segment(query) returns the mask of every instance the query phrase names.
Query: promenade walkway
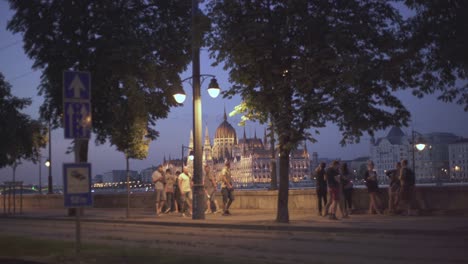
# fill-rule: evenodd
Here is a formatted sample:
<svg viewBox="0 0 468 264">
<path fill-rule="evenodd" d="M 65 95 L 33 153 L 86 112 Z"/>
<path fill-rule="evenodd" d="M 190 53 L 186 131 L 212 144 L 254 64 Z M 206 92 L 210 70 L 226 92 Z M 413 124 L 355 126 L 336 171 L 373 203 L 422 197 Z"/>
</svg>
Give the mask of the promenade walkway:
<svg viewBox="0 0 468 264">
<path fill-rule="evenodd" d="M 232 216 L 223 216 L 219 214 L 207 214 L 205 220 L 194 220 L 190 217 L 182 217 L 177 213 L 164 214 L 157 216 L 149 210 L 137 209 L 131 209 L 129 218 L 126 218 L 126 210 L 121 208 L 112 209 L 85 208 L 81 220 L 88 222 L 105 222 L 126 223 L 146 225 L 162 225 L 195 227 L 264 230 L 306 231 L 315 232 L 347 232 L 401 234 L 412 234 L 450 236 L 463 236 L 468 237 L 468 216 L 448 216 L 444 215 L 432 216 L 400 216 L 353 214 L 348 219 L 332 220 L 319 216 L 314 212 L 290 211 L 290 223 L 286 224 L 275 222 L 276 212 L 271 210 L 252 210 L 240 209 L 231 211 Z M 25 209 L 23 214 L 9 215 L 0 215 L 1 218 L 14 218 L 43 220 L 74 221 L 75 217 L 67 216 L 67 209 Z"/>
</svg>

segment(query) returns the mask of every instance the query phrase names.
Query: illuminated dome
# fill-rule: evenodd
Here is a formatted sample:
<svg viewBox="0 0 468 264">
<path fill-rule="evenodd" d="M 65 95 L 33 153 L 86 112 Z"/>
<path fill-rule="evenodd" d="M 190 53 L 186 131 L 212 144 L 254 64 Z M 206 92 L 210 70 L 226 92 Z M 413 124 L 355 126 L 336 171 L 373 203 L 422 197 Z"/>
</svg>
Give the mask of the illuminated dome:
<svg viewBox="0 0 468 264">
<path fill-rule="evenodd" d="M 236 142 L 237 142 L 236 132 L 235 130 L 229 122 L 227 122 L 227 116 L 225 111 L 224 116 L 224 121 L 220 124 L 216 130 L 214 138 L 216 139 L 223 138 L 233 138 L 235 143 Z"/>
</svg>

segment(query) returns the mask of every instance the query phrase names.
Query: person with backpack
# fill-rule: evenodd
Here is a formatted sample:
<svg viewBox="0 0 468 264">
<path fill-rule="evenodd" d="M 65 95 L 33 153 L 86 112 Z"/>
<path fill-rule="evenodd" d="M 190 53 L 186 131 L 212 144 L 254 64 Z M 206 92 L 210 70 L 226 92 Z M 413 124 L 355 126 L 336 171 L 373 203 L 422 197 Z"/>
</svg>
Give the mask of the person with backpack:
<svg viewBox="0 0 468 264">
<path fill-rule="evenodd" d="M 398 208 L 399 201 L 400 183 L 399 177 L 401 172 L 401 162 L 397 162 L 396 165 L 395 169 L 389 170 L 384 173 L 389 177 L 390 184 L 389 182 L 388 194 L 389 198 L 388 203 L 388 213 L 391 214 L 395 214 Z"/>
<path fill-rule="evenodd" d="M 339 206 L 341 190 L 340 189 L 340 183 L 339 165 L 340 167 L 339 161 L 336 160 L 332 162 L 330 167 L 326 169 L 325 175 L 326 173 L 326 179 L 328 187 L 328 192 L 330 193 L 330 197 L 331 203 L 329 208 L 328 209 L 328 215 L 330 220 L 337 220 L 336 214 L 337 206 Z M 342 210 L 341 206 L 340 205 L 340 210 Z"/>
<path fill-rule="evenodd" d="M 322 161 L 317 168 L 315 170 L 316 189 L 318 214 L 320 216 L 327 214 L 327 208 L 326 208 L 322 215 L 322 201 L 325 208 L 327 203 L 327 183 L 325 179 L 325 170 L 326 164 Z"/>
<path fill-rule="evenodd" d="M 400 200 L 404 205 L 407 209 L 407 212 L 404 213 L 404 215 L 411 215 L 411 203 L 415 188 L 415 179 L 414 172 L 409 168 L 408 167 L 408 161 L 404 159 L 401 163 L 402 166 L 399 178 L 400 182 Z"/>
</svg>

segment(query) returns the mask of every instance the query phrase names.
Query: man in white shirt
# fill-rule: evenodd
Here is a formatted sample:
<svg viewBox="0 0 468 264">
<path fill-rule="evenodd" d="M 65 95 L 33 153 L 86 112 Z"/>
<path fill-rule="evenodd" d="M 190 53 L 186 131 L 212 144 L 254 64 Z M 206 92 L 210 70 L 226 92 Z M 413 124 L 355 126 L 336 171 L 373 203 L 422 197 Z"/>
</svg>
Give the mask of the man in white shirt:
<svg viewBox="0 0 468 264">
<path fill-rule="evenodd" d="M 222 171 L 221 174 L 221 192 L 223 197 L 224 211 L 223 216 L 226 216 L 231 215 L 229 209 L 231 205 L 234 200 L 234 191 L 230 168 L 230 162 L 231 161 L 227 160 L 225 162 L 225 166 Z"/>
<path fill-rule="evenodd" d="M 156 202 L 156 215 L 162 214 L 161 213 L 161 212 L 166 200 L 165 188 L 165 180 L 164 173 L 162 165 L 157 166 L 157 170 L 153 172 L 152 176 L 152 180 L 155 186 Z"/>
<path fill-rule="evenodd" d="M 178 178 L 178 184 L 180 191 L 181 195 L 180 199 L 182 208 L 182 217 L 186 217 L 186 213 L 187 205 L 189 210 L 189 214 L 192 214 L 192 194 L 191 183 L 191 179 L 188 172 L 188 167 L 185 166 L 183 169 L 183 173 L 180 174 Z"/>
</svg>

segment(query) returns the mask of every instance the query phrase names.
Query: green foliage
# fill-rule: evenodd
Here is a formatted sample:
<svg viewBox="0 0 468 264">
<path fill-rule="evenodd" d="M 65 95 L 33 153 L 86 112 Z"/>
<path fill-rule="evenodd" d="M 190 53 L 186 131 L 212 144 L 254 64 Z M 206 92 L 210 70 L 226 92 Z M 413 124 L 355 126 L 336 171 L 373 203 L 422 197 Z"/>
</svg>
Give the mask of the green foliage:
<svg viewBox="0 0 468 264">
<path fill-rule="evenodd" d="M 137 85 L 133 82 L 129 81 L 122 84 L 122 90 L 123 96 L 120 97 L 117 106 L 113 108 L 114 114 L 114 119 L 120 121 L 116 122 L 111 135 L 111 144 L 116 145 L 117 149 L 118 150 L 124 153 L 127 158 L 140 159 L 146 158 L 148 153 L 150 140 L 147 136 L 147 121 L 146 116 L 142 113 L 146 112 L 144 104 L 141 104 L 141 101 L 145 100 L 143 92 L 139 90 Z"/>
<path fill-rule="evenodd" d="M 373 134 L 374 130 L 382 129 L 392 125 L 402 126 L 407 124 L 410 114 L 392 92 L 396 87 L 393 73 L 396 66 L 390 58 L 394 54 L 398 53 L 400 41 L 395 31 L 401 21 L 397 11 L 392 6 L 381 1 L 285 1 L 266 0 L 264 1 L 219 1 L 210 3 L 208 16 L 212 18 L 214 26 L 208 40 L 213 56 L 218 64 L 223 62 L 234 85 L 224 94 L 227 98 L 239 93 L 248 104 L 253 117 L 260 115 L 262 120 L 271 117 L 280 142 L 280 148 L 290 150 L 302 140 L 306 139 L 313 140 L 313 136 L 308 129 L 324 127 L 328 121 L 336 123 L 343 134 L 342 144 L 358 141 L 363 132 Z"/>
<path fill-rule="evenodd" d="M 137 119 L 145 124 L 145 136 L 154 140 L 159 134 L 153 127 L 158 119 L 166 118 L 170 108 L 177 105 L 172 97 L 172 87 L 180 84 L 179 73 L 185 70 L 189 61 L 190 35 L 190 6 L 181 0 L 165 1 L 88 0 L 78 1 L 23 1 L 9 0 L 10 6 L 16 13 L 8 24 L 8 29 L 23 36 L 25 53 L 34 61 L 33 67 L 43 69 L 39 91 L 46 99 L 41 108 L 41 116 L 47 120 L 52 120 L 57 127 L 62 114 L 62 71 L 67 70 L 79 70 L 90 71 L 92 78 L 92 103 L 93 131 L 97 137 L 97 141 L 102 143 L 109 139 L 116 133 L 126 133 L 128 128 L 120 123 L 124 122 L 131 124 Z M 134 111 L 131 120 L 123 120 L 129 115 L 115 115 L 121 113 L 127 99 L 126 89 L 129 84 L 141 94 L 139 104 L 143 106 Z M 123 131 L 115 132 L 119 127 L 125 127 Z M 121 142 L 120 138 L 111 142 Z"/>
<path fill-rule="evenodd" d="M 0 168 L 7 166 L 15 166 L 19 164 L 22 159 L 35 161 L 39 155 L 40 149 L 47 143 L 46 133 L 46 129 L 39 121 L 33 120 L 28 116 L 20 112 L 31 103 L 30 99 L 18 98 L 11 95 L 11 85 L 4 80 L 4 76 L 0 72 L 0 139 Z"/>
<path fill-rule="evenodd" d="M 467 49 L 468 43 L 468 2 L 464 0 L 436 1 L 412 0 L 404 1 L 415 15 L 409 18 L 405 46 L 409 47 L 408 51 L 404 56 L 406 65 L 403 70 L 409 80 L 408 85 L 414 88 L 414 94 L 421 97 L 426 93 L 440 93 L 439 99 L 450 102 L 454 101 L 464 106 L 465 111 L 468 111 L 468 53 Z"/>
</svg>

